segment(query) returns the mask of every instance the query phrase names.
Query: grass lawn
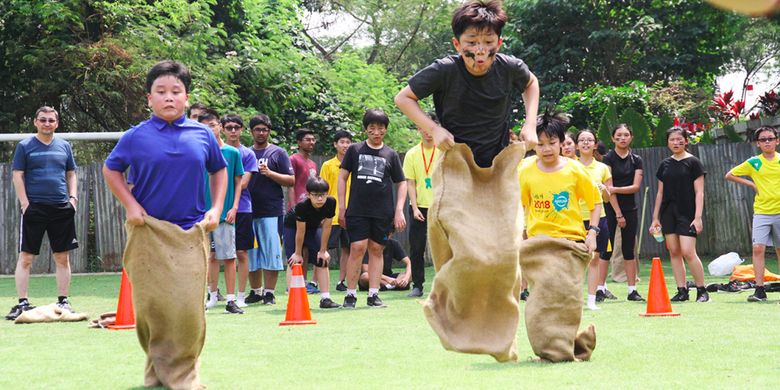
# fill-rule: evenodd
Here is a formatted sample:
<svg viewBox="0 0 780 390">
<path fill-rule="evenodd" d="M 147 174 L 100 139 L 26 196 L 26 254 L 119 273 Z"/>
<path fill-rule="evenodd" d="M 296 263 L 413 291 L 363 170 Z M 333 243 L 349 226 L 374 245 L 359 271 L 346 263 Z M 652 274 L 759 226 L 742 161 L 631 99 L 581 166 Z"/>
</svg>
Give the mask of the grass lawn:
<svg viewBox="0 0 780 390">
<path fill-rule="evenodd" d="M 520 362 L 500 364 L 488 356 L 459 354 L 445 351 L 425 319 L 419 301 L 406 298 L 405 292 L 386 292 L 381 295 L 389 307 L 385 309 L 367 309 L 364 292 L 360 294 L 356 311 L 323 311 L 317 308 L 318 297 L 309 297 L 316 326 L 278 327 L 278 322 L 284 319 L 287 295 L 277 294 L 277 306 L 252 305 L 240 316 L 223 315 L 220 307 L 207 314 L 207 339 L 201 358 L 201 381 L 213 389 L 353 388 L 358 389 L 402 388 L 645 388 L 756 388 L 776 384 L 780 351 L 780 308 L 777 294 L 770 294 L 770 304 L 746 303 L 747 292 L 732 294 L 714 292 L 710 303 L 699 304 L 691 302 L 673 305 L 681 317 L 643 318 L 644 305 L 625 301 L 626 286 L 612 282 L 609 289 L 622 299 L 603 303 L 599 312 L 584 311 L 582 324 L 595 323 L 599 342 L 590 363 L 535 364 L 523 325 L 518 329 L 517 339 Z M 85 322 L 23 325 L 0 321 L 0 388 L 112 389 L 142 386 L 144 356 L 133 331 L 88 330 Z M 115 309 L 120 275 L 74 276 L 71 295 L 74 308 L 94 316 Z M 41 306 L 57 300 L 54 276 L 31 278 L 31 302 Z M 4 314 L 16 302 L 13 277 L 0 278 L 0 307 Z M 644 262 L 639 290 L 646 297 L 650 262 Z M 671 297 L 675 285 L 667 262 L 664 269 Z M 707 282 L 724 282 L 726 278 L 707 277 Z M 433 268 L 427 269 L 427 279 L 433 280 Z M 344 296 L 339 292 L 333 296 L 339 304 Z M 774 260 L 768 260 L 771 269 L 775 269 Z"/>
</svg>

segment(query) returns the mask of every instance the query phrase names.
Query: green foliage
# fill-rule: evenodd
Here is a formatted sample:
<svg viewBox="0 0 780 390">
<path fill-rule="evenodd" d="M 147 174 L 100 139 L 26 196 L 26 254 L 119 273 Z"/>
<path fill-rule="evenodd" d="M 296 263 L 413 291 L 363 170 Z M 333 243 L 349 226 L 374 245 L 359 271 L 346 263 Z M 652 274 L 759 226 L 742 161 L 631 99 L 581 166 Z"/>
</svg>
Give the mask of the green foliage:
<svg viewBox="0 0 780 390">
<path fill-rule="evenodd" d="M 611 135 L 612 129 L 619 123 L 618 118 L 617 111 L 615 105 L 609 105 L 602 115 L 598 128 L 598 136 L 599 140 L 603 141 L 608 148 L 612 148 L 614 145 Z"/>
<path fill-rule="evenodd" d="M 641 148 L 653 146 L 651 137 L 653 132 L 650 126 L 643 116 L 630 107 L 629 109 L 624 110 L 620 118 L 620 122 L 627 124 L 633 133 L 633 137 L 632 146 L 636 148 Z"/>
<path fill-rule="evenodd" d="M 723 129 L 729 141 L 735 143 L 739 143 L 744 142 L 744 140 L 736 131 L 733 124 L 731 124 L 724 126 Z"/>
<path fill-rule="evenodd" d="M 674 81 L 662 81 L 655 83 L 649 87 L 648 104 L 650 112 L 657 117 L 667 116 L 678 117 L 684 117 L 691 121 L 697 121 L 708 122 L 709 114 L 707 109 L 710 100 L 714 93 L 712 84 L 703 86 L 693 82 L 682 80 L 676 80 Z"/>
<path fill-rule="evenodd" d="M 674 126 L 674 119 L 667 114 L 663 114 L 660 118 L 655 128 L 653 146 L 666 146 L 666 131 L 670 128 Z M 705 131 L 705 135 L 709 133 L 708 131 Z"/>
<path fill-rule="evenodd" d="M 643 115 L 647 115 L 649 111 L 648 103 L 649 93 L 647 88 L 643 82 L 635 80 L 617 87 L 602 85 L 594 85 L 581 92 L 573 92 L 563 97 L 558 104 L 558 110 L 572 114 L 572 124 L 578 127 L 594 127 L 609 107 L 613 105 L 618 113 L 630 108 Z"/>
</svg>

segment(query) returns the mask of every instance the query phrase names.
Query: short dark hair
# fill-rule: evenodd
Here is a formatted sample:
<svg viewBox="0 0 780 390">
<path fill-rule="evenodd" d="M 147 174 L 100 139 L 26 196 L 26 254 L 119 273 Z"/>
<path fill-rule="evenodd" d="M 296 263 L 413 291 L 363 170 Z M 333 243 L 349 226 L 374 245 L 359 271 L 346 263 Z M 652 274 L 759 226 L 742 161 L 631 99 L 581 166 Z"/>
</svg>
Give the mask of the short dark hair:
<svg viewBox="0 0 780 390">
<path fill-rule="evenodd" d="M 307 135 L 314 135 L 314 131 L 310 129 L 306 128 L 299 128 L 295 133 L 295 137 L 296 141 L 300 141 L 304 139 Z"/>
<path fill-rule="evenodd" d="M 57 120 L 59 121 L 59 115 L 57 111 L 57 110 L 50 106 L 43 106 L 36 110 L 35 117 L 36 120 L 38 116 L 41 113 L 54 113 Z"/>
<path fill-rule="evenodd" d="M 604 142 L 600 140 L 597 141 L 596 151 L 602 156 L 607 154 L 607 148 Z"/>
<path fill-rule="evenodd" d="M 569 117 L 562 113 L 554 113 L 548 111 L 538 118 L 536 131 L 537 135 L 546 134 L 549 139 L 558 138 L 560 142 L 564 142 L 567 131 L 567 127 L 569 124 Z"/>
<path fill-rule="evenodd" d="M 249 128 L 250 130 L 257 126 L 261 124 L 267 127 L 269 130 L 273 128 L 272 123 L 270 119 L 267 115 L 263 114 L 258 114 L 251 118 L 249 124 Z"/>
<path fill-rule="evenodd" d="M 371 124 L 381 124 L 388 128 L 389 122 L 389 118 L 383 110 L 378 108 L 370 109 L 365 111 L 362 122 L 364 130 Z"/>
<path fill-rule="evenodd" d="M 219 121 L 219 115 L 216 111 L 216 110 L 210 108 L 206 108 L 204 112 L 200 115 L 197 117 L 198 122 L 204 122 L 208 120 L 215 120 Z"/>
<path fill-rule="evenodd" d="M 309 193 L 327 193 L 329 190 L 329 186 L 328 182 L 321 177 L 317 176 L 315 177 L 311 177 L 307 180 L 306 185 L 306 191 Z"/>
<path fill-rule="evenodd" d="M 633 137 L 633 132 L 631 128 L 626 124 L 624 123 L 619 123 L 621 124 L 617 124 L 612 130 L 611 134 L 613 137 L 618 129 L 625 128 Z"/>
<path fill-rule="evenodd" d="M 147 93 L 151 93 L 153 83 L 159 78 L 165 76 L 172 76 L 180 80 L 183 84 L 185 88 L 185 92 L 189 92 L 189 89 L 191 81 L 191 76 L 188 68 L 184 65 L 178 62 L 170 60 L 165 60 L 159 62 L 153 66 L 147 75 L 146 82 L 146 87 Z"/>
<path fill-rule="evenodd" d="M 778 131 L 774 127 L 768 126 L 762 126 L 757 129 L 754 133 L 754 140 L 757 141 L 761 132 L 769 131 L 770 132 L 776 137 L 778 136 Z"/>
<path fill-rule="evenodd" d="M 451 25 L 454 36 L 458 39 L 469 28 L 473 27 L 480 31 L 487 29 L 493 31 L 500 37 L 504 26 L 507 20 L 507 16 L 503 9 L 500 0 L 471 0 L 463 3 L 453 14 Z"/>
<path fill-rule="evenodd" d="M 347 138 L 351 141 L 353 140 L 353 136 L 350 132 L 342 130 L 338 130 L 334 135 L 333 138 L 333 142 L 337 142 L 341 139 L 343 138 Z"/>
<path fill-rule="evenodd" d="M 194 111 L 194 109 L 206 111 L 208 108 L 205 104 L 198 102 L 197 102 L 189 106 L 187 112 L 187 116 L 189 117 L 193 109 Z"/>
<path fill-rule="evenodd" d="M 688 133 L 684 128 L 677 126 L 673 126 L 666 131 L 666 141 L 668 142 L 669 139 L 672 134 L 676 133 L 680 133 L 684 139 L 688 139 Z"/>
<path fill-rule="evenodd" d="M 226 114 L 228 115 L 224 115 L 220 120 L 220 123 L 224 126 L 225 124 L 230 122 L 235 123 L 242 127 L 244 126 L 242 118 L 239 115 L 235 114 Z"/>
</svg>

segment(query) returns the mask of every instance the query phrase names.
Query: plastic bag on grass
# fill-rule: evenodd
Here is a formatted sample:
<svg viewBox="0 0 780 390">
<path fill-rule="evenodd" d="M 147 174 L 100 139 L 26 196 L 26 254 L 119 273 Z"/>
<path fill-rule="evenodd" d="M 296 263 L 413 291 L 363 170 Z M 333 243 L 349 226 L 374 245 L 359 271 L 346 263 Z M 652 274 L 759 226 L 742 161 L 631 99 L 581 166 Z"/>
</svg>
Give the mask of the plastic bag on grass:
<svg viewBox="0 0 780 390">
<path fill-rule="evenodd" d="M 745 261 L 740 258 L 736 252 L 730 252 L 720 256 L 711 262 L 708 266 L 708 270 L 711 276 L 723 276 L 731 274 L 735 266 L 740 264 Z"/>
</svg>

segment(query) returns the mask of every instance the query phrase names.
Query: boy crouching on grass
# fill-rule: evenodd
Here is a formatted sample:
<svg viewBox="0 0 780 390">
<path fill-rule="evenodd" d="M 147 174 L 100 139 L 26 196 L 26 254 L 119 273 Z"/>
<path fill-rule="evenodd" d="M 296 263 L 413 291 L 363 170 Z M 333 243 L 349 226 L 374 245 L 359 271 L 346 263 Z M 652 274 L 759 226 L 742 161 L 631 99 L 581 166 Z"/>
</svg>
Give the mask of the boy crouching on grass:
<svg viewBox="0 0 780 390">
<path fill-rule="evenodd" d="M 172 61 L 163 61 L 156 64 L 147 75 L 146 86 L 148 103 L 153 112 L 152 117 L 125 132 L 105 162 L 103 172 L 107 184 L 126 211 L 128 238 L 123 258 L 125 268 L 132 284 L 137 334 L 142 348 L 147 355 L 144 387 L 163 386 L 169 388 L 199 388 L 198 361 L 205 339 L 205 317 L 203 303 L 208 245 L 206 233 L 215 229 L 219 223 L 226 190 L 226 164 L 214 135 L 208 128 L 184 117 L 191 77 L 185 65 Z M 206 208 L 204 192 L 206 181 L 204 171 L 208 171 L 212 202 L 211 209 Z M 132 192 L 122 175 L 129 168 L 133 171 Z"/>
<path fill-rule="evenodd" d="M 568 119 L 562 115 L 552 115 L 548 113 L 542 116 L 537 132 L 539 142 L 536 148 L 537 160 L 520 166 L 521 201 L 526 214 L 528 240 L 523 242 L 520 252 L 520 264 L 533 292 L 527 299 L 525 318 L 528 336 L 535 354 L 546 361 L 557 362 L 589 359 L 595 344 L 595 329 L 591 326 L 585 331 L 577 334 L 581 318 L 581 302 L 585 271 L 596 245 L 601 204 L 596 201 L 601 198 L 599 192 L 583 166 L 575 161 L 561 156 L 561 145 L 564 141 Z M 580 210 L 580 199 L 590 211 L 590 226 L 586 232 Z"/>
<path fill-rule="evenodd" d="M 330 255 L 328 251 L 328 244 L 332 226 L 332 221 L 336 213 L 336 199 L 328 196 L 329 184 L 320 177 L 312 177 L 306 181 L 306 198 L 294 206 L 286 215 L 284 219 L 283 241 L 288 260 L 290 265 L 303 263 L 303 248 L 308 249 L 308 262 L 314 265 L 314 279 L 319 283 L 321 298 L 319 306 L 323 309 L 339 308 L 340 305 L 332 301 L 329 291 L 329 267 Z"/>
</svg>

